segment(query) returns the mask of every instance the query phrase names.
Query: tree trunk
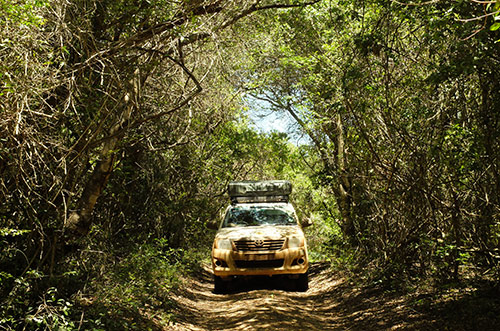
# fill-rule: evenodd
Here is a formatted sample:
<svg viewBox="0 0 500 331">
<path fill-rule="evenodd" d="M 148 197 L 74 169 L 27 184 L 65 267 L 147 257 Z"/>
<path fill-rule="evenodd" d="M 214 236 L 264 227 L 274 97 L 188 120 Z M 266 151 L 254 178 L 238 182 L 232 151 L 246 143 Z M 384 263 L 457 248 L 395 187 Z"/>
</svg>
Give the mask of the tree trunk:
<svg viewBox="0 0 500 331">
<path fill-rule="evenodd" d="M 124 107 L 118 122 L 109 130 L 109 138 L 104 141 L 99 160 L 96 165 L 93 172 L 89 177 L 82 194 L 77 203 L 77 209 L 72 212 L 64 225 L 64 233 L 66 240 L 72 240 L 86 235 L 89 231 L 92 224 L 92 213 L 98 199 L 101 195 L 113 170 L 114 163 L 116 159 L 116 152 L 121 148 L 120 144 L 125 132 L 123 129 L 130 120 L 134 109 L 137 105 L 138 97 L 140 90 L 140 80 L 139 71 L 137 68 L 131 83 L 132 88 L 130 92 L 125 94 Z"/>
<path fill-rule="evenodd" d="M 356 235 L 356 230 L 353 217 L 352 216 L 352 208 L 353 206 L 351 184 L 347 169 L 346 170 L 345 148 L 344 133 L 342 120 L 340 114 L 336 114 L 335 122 L 336 130 L 335 145 L 336 143 L 336 153 L 335 157 L 338 175 L 339 177 L 339 208 L 343 218 L 343 231 L 350 241 L 355 241 Z"/>
</svg>

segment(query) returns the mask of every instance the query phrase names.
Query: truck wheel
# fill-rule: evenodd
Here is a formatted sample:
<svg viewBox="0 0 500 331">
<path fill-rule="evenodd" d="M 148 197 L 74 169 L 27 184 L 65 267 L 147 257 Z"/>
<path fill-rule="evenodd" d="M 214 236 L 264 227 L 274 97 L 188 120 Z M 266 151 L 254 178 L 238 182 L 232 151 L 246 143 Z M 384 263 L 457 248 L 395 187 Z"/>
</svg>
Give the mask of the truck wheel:
<svg viewBox="0 0 500 331">
<path fill-rule="evenodd" d="M 297 291 L 302 292 L 304 292 L 308 290 L 308 274 L 307 272 L 303 274 L 298 275 L 300 276 L 299 277 L 296 281 L 296 287 Z"/>
<path fill-rule="evenodd" d="M 226 292 L 227 288 L 227 282 L 223 281 L 221 277 L 217 276 L 214 276 L 214 293 L 219 294 Z"/>
</svg>

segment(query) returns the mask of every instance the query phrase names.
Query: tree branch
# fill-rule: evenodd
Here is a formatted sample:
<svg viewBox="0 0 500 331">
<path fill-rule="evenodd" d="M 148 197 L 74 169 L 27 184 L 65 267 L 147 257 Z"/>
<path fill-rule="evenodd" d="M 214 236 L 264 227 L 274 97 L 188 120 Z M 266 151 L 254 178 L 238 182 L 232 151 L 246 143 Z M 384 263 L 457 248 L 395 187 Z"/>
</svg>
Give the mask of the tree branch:
<svg viewBox="0 0 500 331">
<path fill-rule="evenodd" d="M 92 144 L 92 148 L 110 139 L 116 138 L 125 133 L 125 131 L 136 128 L 147 122 L 157 119 L 170 114 L 179 110 L 188 104 L 192 100 L 196 97 L 195 96 L 202 92 L 203 88 L 193 73 L 182 63 L 178 60 L 165 53 L 160 52 L 155 50 L 157 52 L 162 53 L 166 57 L 181 67 L 184 71 L 194 83 L 196 85 L 196 89 L 188 96 L 174 107 L 165 111 L 159 112 L 136 121 L 130 124 L 125 126 L 121 129 L 117 131 L 113 134 L 98 140 Z"/>
</svg>

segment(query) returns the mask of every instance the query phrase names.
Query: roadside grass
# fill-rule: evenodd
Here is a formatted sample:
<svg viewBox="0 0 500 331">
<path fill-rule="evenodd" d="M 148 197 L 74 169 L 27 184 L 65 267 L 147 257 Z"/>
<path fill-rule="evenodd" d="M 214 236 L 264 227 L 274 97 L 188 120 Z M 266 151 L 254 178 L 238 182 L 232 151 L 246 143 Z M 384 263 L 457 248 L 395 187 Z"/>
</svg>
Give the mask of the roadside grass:
<svg viewBox="0 0 500 331">
<path fill-rule="evenodd" d="M 112 265 L 101 265 L 101 269 L 94 279 L 89 283 L 89 287 L 77 295 L 75 299 L 80 311 L 81 329 L 102 330 L 118 329 L 139 330 L 154 330 L 166 328 L 175 318 L 172 312 L 174 305 L 170 298 L 171 291 L 179 286 L 182 275 L 195 271 L 199 266 L 197 252 L 169 248 L 165 240 L 156 239 L 151 243 L 143 244 L 133 248 L 127 255 L 115 260 Z"/>
</svg>

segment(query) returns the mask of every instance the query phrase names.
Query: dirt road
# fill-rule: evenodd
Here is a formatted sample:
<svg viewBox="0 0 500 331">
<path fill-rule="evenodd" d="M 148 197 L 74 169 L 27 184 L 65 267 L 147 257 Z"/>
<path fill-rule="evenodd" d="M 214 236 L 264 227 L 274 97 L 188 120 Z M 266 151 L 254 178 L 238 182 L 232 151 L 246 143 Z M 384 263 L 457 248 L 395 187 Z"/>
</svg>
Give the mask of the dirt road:
<svg viewBox="0 0 500 331">
<path fill-rule="evenodd" d="M 175 325 L 171 326 L 171 330 L 391 330 L 414 329 L 435 329 L 434 319 L 408 306 L 409 296 L 402 297 L 379 290 L 360 289 L 339 276 L 332 273 L 325 264 L 314 264 L 310 271 L 310 289 L 303 293 L 294 291 L 291 283 L 282 279 L 258 279 L 233 283 L 227 294 L 214 294 L 212 276 L 208 267 L 196 278 L 188 279 L 183 287 L 175 295 L 177 321 Z"/>
</svg>

